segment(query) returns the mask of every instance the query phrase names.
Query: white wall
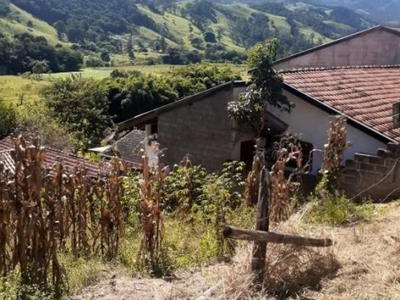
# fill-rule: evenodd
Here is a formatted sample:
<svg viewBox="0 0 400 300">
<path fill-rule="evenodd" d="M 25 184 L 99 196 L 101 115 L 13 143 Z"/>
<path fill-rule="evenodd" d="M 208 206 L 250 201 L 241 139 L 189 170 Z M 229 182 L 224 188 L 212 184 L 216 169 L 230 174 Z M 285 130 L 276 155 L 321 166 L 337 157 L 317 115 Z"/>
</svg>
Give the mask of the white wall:
<svg viewBox="0 0 400 300">
<path fill-rule="evenodd" d="M 289 125 L 289 131 L 292 133 L 297 133 L 302 140 L 313 143 L 314 144 L 314 148 L 322 150 L 327 141 L 327 134 L 329 126 L 329 122 L 332 118 L 332 116 L 318 108 L 310 104 L 288 92 L 284 90 L 284 94 L 295 104 L 295 107 L 290 114 L 271 109 L 271 111 Z M 347 140 L 353 143 L 352 147 L 351 147 L 346 150 L 344 160 L 349 159 L 353 159 L 355 153 L 359 152 L 371 154 L 376 154 L 378 148 L 386 148 L 385 144 L 373 138 L 361 131 L 349 125 L 347 127 Z M 322 154 L 314 154 L 313 159 L 313 163 L 312 174 L 315 174 L 321 168 L 322 162 Z"/>
</svg>

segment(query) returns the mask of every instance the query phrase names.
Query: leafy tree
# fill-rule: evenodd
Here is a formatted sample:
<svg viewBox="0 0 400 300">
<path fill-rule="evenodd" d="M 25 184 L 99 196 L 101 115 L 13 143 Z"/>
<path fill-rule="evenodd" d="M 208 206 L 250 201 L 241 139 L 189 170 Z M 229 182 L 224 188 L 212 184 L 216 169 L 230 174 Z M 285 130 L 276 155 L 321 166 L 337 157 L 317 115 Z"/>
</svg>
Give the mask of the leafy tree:
<svg viewBox="0 0 400 300">
<path fill-rule="evenodd" d="M 208 31 L 204 33 L 204 40 L 209 43 L 216 43 L 216 39 L 215 34 L 209 31 Z"/>
<path fill-rule="evenodd" d="M 10 1 L 8 0 L 0 0 L 0 16 L 4 16 L 8 14 L 10 11 Z"/>
<path fill-rule="evenodd" d="M 165 52 L 167 48 L 167 46 L 168 46 L 164 37 L 161 37 L 160 42 L 160 47 L 163 53 L 164 52 Z"/>
<path fill-rule="evenodd" d="M 4 101 L 0 97 L 0 139 L 1 139 L 7 136 L 11 133 L 13 132 L 16 127 L 17 121 L 17 115 L 15 109 L 11 106 L 6 105 Z"/>
<path fill-rule="evenodd" d="M 62 48 L 56 52 L 59 63 L 60 64 L 59 69 L 59 70 L 64 72 L 77 71 L 82 67 L 83 63 L 83 57 L 81 53 L 64 48 Z"/>
<path fill-rule="evenodd" d="M 61 150 L 72 151 L 76 149 L 76 141 L 73 134 L 69 133 L 65 127 L 55 118 L 52 115 L 48 107 L 41 101 L 40 102 L 30 103 L 26 103 L 18 109 L 18 115 L 17 120 L 16 133 L 29 136 L 34 135 L 39 135 L 43 144 Z"/>
<path fill-rule="evenodd" d="M 110 62 L 111 59 L 110 58 L 109 54 L 107 52 L 103 51 L 100 55 L 101 60 L 105 62 Z"/>
<path fill-rule="evenodd" d="M 32 71 L 32 66 L 39 64 L 36 62 L 41 62 L 42 66 L 40 67 L 45 67 L 45 62 L 47 62 L 47 69 L 53 72 L 68 71 L 74 71 L 79 70 L 83 62 L 83 58 L 81 54 L 77 52 L 63 47 L 59 48 L 55 48 L 47 43 L 47 40 L 43 37 L 36 37 L 26 33 L 18 35 L 16 35 L 12 38 L 0 34 L 0 72 L 3 74 L 12 74 L 23 73 Z M 35 71 L 43 71 L 38 69 Z"/>
<path fill-rule="evenodd" d="M 204 49 L 203 44 L 203 40 L 201 38 L 195 37 L 191 39 L 190 40 L 190 41 L 193 47 L 197 48 L 198 49 Z"/>
<path fill-rule="evenodd" d="M 135 72 L 112 71 L 113 78 L 104 80 L 103 83 L 106 87 L 110 104 L 109 109 L 109 114 L 114 117 L 115 122 L 120 122 L 136 115 L 161 106 L 178 100 L 184 97 L 232 80 L 240 79 L 239 75 L 234 73 L 229 67 L 219 67 L 209 64 L 194 64 L 188 66 L 177 68 L 162 76 L 157 75 L 143 74 Z"/>
<path fill-rule="evenodd" d="M 279 45 L 278 40 L 274 39 L 263 43 L 258 43 L 249 50 L 247 61 L 251 76 L 251 83 L 246 92 L 241 94 L 238 99 L 233 101 L 228 104 L 228 112 L 231 118 L 237 121 L 239 126 L 250 127 L 259 137 L 264 128 L 264 115 L 269 106 L 277 108 L 282 111 L 290 112 L 293 106 L 282 92 L 282 86 L 283 82 L 281 77 L 274 71 L 272 67 L 275 60 Z"/>
<path fill-rule="evenodd" d="M 188 52 L 186 55 L 186 57 L 189 63 L 200 63 L 202 60 L 200 53 L 198 51 L 194 50 L 195 51 Z"/>
<path fill-rule="evenodd" d="M 45 102 L 52 114 L 68 131 L 76 137 L 79 143 L 79 148 L 85 150 L 95 145 L 98 145 L 104 137 L 106 131 L 114 125 L 108 112 L 108 104 L 107 93 L 102 83 L 93 79 L 85 79 L 78 75 L 74 75 L 69 78 L 56 80 L 52 85 L 43 91 Z"/>
<path fill-rule="evenodd" d="M 133 49 L 133 39 L 132 34 L 131 34 L 128 39 L 127 46 L 127 52 L 130 59 L 133 60 L 135 57 Z"/>
<path fill-rule="evenodd" d="M 40 61 L 38 60 L 34 60 L 31 64 L 32 69 L 32 73 L 39 74 L 45 73 L 49 71 L 49 66 L 48 61 L 44 60 Z"/>
<path fill-rule="evenodd" d="M 66 31 L 66 27 L 65 23 L 61 20 L 58 21 L 53 24 L 54 29 L 55 28 L 57 32 L 58 39 L 61 40 L 63 39 L 63 35 Z"/>
</svg>

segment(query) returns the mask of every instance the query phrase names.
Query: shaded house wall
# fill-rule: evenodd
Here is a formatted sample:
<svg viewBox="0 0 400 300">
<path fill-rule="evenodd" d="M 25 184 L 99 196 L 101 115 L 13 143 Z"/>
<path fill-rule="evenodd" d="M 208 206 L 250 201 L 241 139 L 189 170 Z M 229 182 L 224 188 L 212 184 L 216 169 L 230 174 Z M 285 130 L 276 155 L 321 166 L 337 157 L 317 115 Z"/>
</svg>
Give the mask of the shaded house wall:
<svg viewBox="0 0 400 300">
<path fill-rule="evenodd" d="M 362 33 L 358 33 L 353 37 L 348 37 L 333 43 L 319 47 L 315 50 L 311 50 L 303 52 L 281 60 L 276 63 L 274 67 L 277 70 L 284 70 L 297 68 L 318 67 L 349 66 L 372 65 L 391 65 L 400 63 L 400 38 L 399 34 L 392 33 L 391 30 L 382 27 L 378 27 Z"/>
<path fill-rule="evenodd" d="M 237 97 L 238 93 L 244 90 L 244 88 L 234 88 L 234 83 L 227 86 L 222 90 L 209 96 L 187 105 L 183 105 L 162 113 L 158 117 L 158 135 L 161 148 L 167 148 L 163 162 L 167 164 L 172 165 L 179 163 L 186 154 L 190 154 L 193 164 L 200 164 L 210 170 L 218 170 L 224 162 L 232 160 L 240 160 L 240 146 L 242 141 L 252 139 L 254 135 L 239 132 L 232 129 L 232 124 L 228 116 L 227 109 L 228 102 Z"/>
<path fill-rule="evenodd" d="M 323 149 L 327 141 L 327 133 L 332 115 L 303 100 L 287 91 L 283 91 L 289 100 L 295 104 L 295 107 L 290 114 L 285 112 L 273 111 L 275 115 L 281 119 L 289 125 L 289 132 L 299 135 L 300 139 L 306 142 L 312 143 L 316 149 Z M 346 150 L 344 159 L 353 159 L 355 153 L 361 152 L 364 153 L 375 154 L 378 148 L 385 148 L 386 144 L 377 140 L 358 129 L 348 124 L 347 127 L 347 140 L 353 143 L 352 147 L 351 147 Z M 320 153 L 314 153 L 312 160 L 312 169 L 311 174 L 316 174 L 321 167 L 323 158 Z"/>
</svg>

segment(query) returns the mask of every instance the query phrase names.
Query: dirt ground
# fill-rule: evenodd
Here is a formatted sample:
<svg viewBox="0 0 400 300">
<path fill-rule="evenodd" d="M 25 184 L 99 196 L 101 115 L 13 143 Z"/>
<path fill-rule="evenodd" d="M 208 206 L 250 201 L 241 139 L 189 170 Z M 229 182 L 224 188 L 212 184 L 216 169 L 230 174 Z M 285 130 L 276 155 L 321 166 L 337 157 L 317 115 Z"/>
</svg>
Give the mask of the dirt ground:
<svg viewBox="0 0 400 300">
<path fill-rule="evenodd" d="M 312 253 L 302 260 L 289 260 L 289 255 L 271 260 L 273 264 L 284 263 L 292 265 L 281 272 L 290 272 L 286 275 L 300 277 L 310 273 L 310 269 L 303 273 L 296 273 L 297 269 L 307 265 L 312 266 L 314 257 L 317 253 L 320 257 L 329 256 L 334 257 L 340 267 L 330 272 L 314 272 L 320 276 L 318 284 L 299 290 L 296 296 L 292 294 L 292 299 L 355 299 L 359 300 L 386 299 L 400 299 L 400 208 L 398 203 L 394 203 L 375 216 L 371 222 L 343 227 L 329 227 L 307 228 L 301 227 L 296 229 L 297 234 L 319 237 L 328 237 L 333 239 L 335 243 L 330 249 L 320 249 Z M 214 299 L 276 299 L 261 292 L 249 293 L 250 275 L 248 271 L 251 248 L 247 247 L 240 249 L 238 254 L 231 263 L 219 264 L 194 269 L 168 278 L 160 279 L 140 278 L 112 272 L 104 272 L 97 283 L 87 287 L 78 295 L 74 295 L 71 299 L 77 300 L 90 299 L 119 300 L 154 299 L 160 300 L 175 299 L 195 299 L 199 300 Z M 282 232 L 292 232 L 293 224 L 298 224 L 298 217 L 276 230 Z M 281 250 L 270 247 L 270 252 Z M 315 269 L 323 267 L 315 265 Z M 281 280 L 285 281 L 283 273 Z"/>
</svg>

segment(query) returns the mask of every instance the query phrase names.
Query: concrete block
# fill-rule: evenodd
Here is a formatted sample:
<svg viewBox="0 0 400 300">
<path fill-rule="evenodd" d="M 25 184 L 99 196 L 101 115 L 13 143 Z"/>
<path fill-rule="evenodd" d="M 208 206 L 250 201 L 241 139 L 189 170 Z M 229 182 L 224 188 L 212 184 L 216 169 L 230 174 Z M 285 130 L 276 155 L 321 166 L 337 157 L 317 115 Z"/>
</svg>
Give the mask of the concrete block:
<svg viewBox="0 0 400 300">
<path fill-rule="evenodd" d="M 389 158 L 393 157 L 393 153 L 388 150 L 384 149 L 378 149 L 377 154 L 380 157 L 385 158 Z"/>
<path fill-rule="evenodd" d="M 380 165 L 384 165 L 384 158 L 376 156 L 369 156 L 368 159 L 369 163 L 374 164 Z"/>
<path fill-rule="evenodd" d="M 360 162 L 357 162 L 353 160 L 346 160 L 345 164 L 345 168 L 356 169 L 358 169 L 360 166 Z"/>
<path fill-rule="evenodd" d="M 375 167 L 375 171 L 381 173 L 382 175 L 386 175 L 389 172 L 390 168 L 385 166 L 377 165 Z"/>
<path fill-rule="evenodd" d="M 360 170 L 365 171 L 375 171 L 375 165 L 373 164 L 365 163 L 361 163 L 360 166 Z"/>
</svg>

